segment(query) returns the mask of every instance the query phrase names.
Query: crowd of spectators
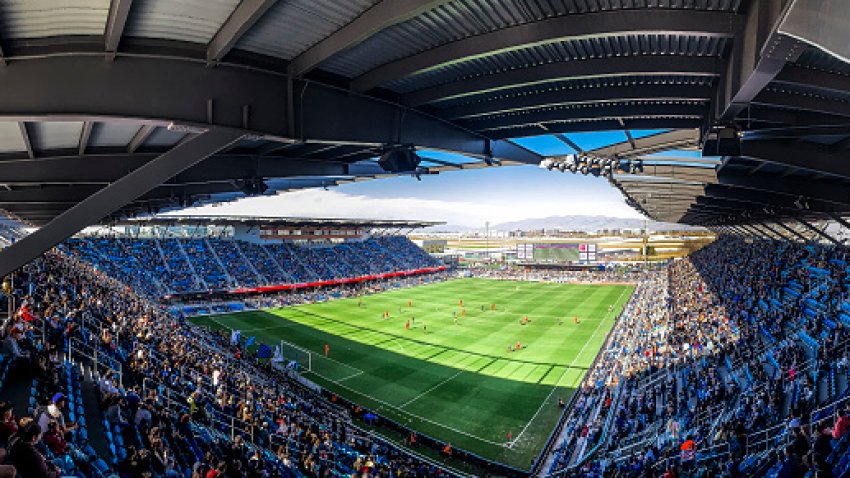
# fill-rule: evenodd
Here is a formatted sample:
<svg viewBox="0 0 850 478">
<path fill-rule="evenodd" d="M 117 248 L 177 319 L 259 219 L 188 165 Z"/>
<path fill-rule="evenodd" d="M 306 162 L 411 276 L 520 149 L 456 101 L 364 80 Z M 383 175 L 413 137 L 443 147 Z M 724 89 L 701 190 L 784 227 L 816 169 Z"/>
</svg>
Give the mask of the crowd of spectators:
<svg viewBox="0 0 850 478">
<path fill-rule="evenodd" d="M 506 267 L 496 269 L 479 268 L 474 271 L 476 276 L 502 280 L 517 280 L 540 281 L 562 283 L 591 283 L 608 284 L 635 283 L 642 277 L 642 272 L 636 269 L 626 268 L 611 268 L 599 269 L 595 267 L 581 270 L 571 270 L 555 267 Z"/>
<path fill-rule="evenodd" d="M 229 298 L 197 300 L 182 300 L 171 308 L 177 314 L 182 313 L 187 316 L 239 312 L 249 310 L 258 310 L 293 306 L 303 304 L 322 302 L 376 293 L 392 289 L 413 287 L 447 279 L 450 273 L 446 271 L 442 271 L 429 274 L 404 276 L 380 280 L 367 281 L 316 288 L 308 288 L 268 293 L 258 295 L 245 298 Z"/>
<path fill-rule="evenodd" d="M 111 276 L 124 282 L 149 298 L 158 298 L 169 295 L 318 281 L 349 278 L 438 266 L 437 261 L 405 237 L 400 236 L 384 237 L 377 236 L 339 243 L 303 243 L 281 242 L 257 243 L 226 238 L 193 238 L 137 239 L 122 237 L 90 237 L 69 239 L 63 246 L 72 254 L 91 263 Z"/>
<path fill-rule="evenodd" d="M 850 327 L 850 275 L 843 247 L 722 237 L 714 244 L 668 266 L 665 284 L 654 293 L 655 307 L 643 307 L 644 314 L 624 313 L 591 376 L 609 376 L 619 371 L 603 359 L 616 353 L 621 378 L 597 390 L 586 384 L 569 413 L 561 449 L 573 452 L 558 454 L 551 470 L 569 468 L 569 473 L 587 476 L 805 476 L 837 476 L 847 470 L 846 439 L 848 388 L 848 331 Z M 579 439 L 599 444 L 599 451 L 588 460 L 580 451 Z M 644 283 L 635 294 L 639 301 Z M 661 289 L 670 292 L 664 300 Z"/>
<path fill-rule="evenodd" d="M 19 276 L 17 314 L 3 325 L 3 376 L 40 375 L 29 415 L 17 420 L 13 407 L 1 406 L 0 442 L 11 466 L 34 462 L 45 473 L 97 469 L 104 465 L 124 476 L 138 476 L 139 470 L 163 477 L 222 467 L 222 476 L 259 476 L 279 474 L 318 476 L 350 475 L 365 467 L 374 476 L 439 476 L 441 472 L 356 429 L 350 413 L 247 357 L 225 337 L 194 329 L 146 298 L 154 291 L 174 286 L 176 278 L 191 274 L 195 287 L 207 281 L 212 264 L 227 270 L 227 280 L 267 280 L 265 271 L 279 271 L 285 281 L 346 277 L 352 270 L 365 275 L 430 264 L 417 253 L 399 257 L 389 250 L 406 249 L 407 239 L 376 238 L 332 247 L 271 246 L 234 242 L 224 246 L 209 238 L 200 245 L 175 239 L 140 244 L 141 240 L 78 240 L 66 246 L 81 258 L 98 265 L 95 270 L 73 257 L 53 253 L 27 266 Z M 849 472 L 850 386 L 850 271 L 845 247 L 722 237 L 713 244 L 656 272 L 611 272 L 610 282 L 635 282 L 638 286 L 569 407 L 545 471 L 582 476 L 734 476 L 829 477 Z M 66 403 L 79 416 L 78 372 L 62 360 L 67 343 L 96 351 L 122 373 L 100 376 L 100 398 L 108 432 L 115 437 L 109 458 L 97 456 L 75 419 L 62 411 Z M 258 300 L 280 305 L 344 296 L 353 289 L 346 286 L 322 292 L 297 292 Z M 125 262 L 110 265 L 112 256 L 135 251 Z M 141 296 L 107 275 L 113 275 L 145 294 Z M 564 279 L 588 279 L 579 272 Z M 421 278 L 398 279 L 401 286 Z M 144 277 L 160 277 L 163 286 Z"/>
<path fill-rule="evenodd" d="M 0 476 L 43 477 L 65 475 L 139 477 L 238 477 L 285 476 L 296 477 L 358 476 L 449 477 L 442 469 L 417 459 L 355 426 L 352 412 L 325 399 L 269 366 L 261 364 L 223 336 L 195 328 L 88 264 L 60 253 L 49 253 L 17 272 L 14 285 L 15 313 L 3 323 L 2 388 L 30 390 L 30 406 L 1 404 L 0 457 L 7 466 L 0 466 Z M 97 403 L 87 402 L 80 384 L 91 380 Z M 85 366 L 80 369 L 66 360 L 69 355 Z M 106 442 L 96 451 L 95 434 Z M 98 356 L 96 372 L 91 357 Z"/>
</svg>

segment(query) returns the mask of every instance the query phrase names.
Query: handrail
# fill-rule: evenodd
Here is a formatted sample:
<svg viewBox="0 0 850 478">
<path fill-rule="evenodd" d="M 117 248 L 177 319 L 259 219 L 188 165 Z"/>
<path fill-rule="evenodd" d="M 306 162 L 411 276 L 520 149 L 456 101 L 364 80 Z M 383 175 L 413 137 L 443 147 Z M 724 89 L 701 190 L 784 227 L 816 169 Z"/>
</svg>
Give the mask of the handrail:
<svg viewBox="0 0 850 478">
<path fill-rule="evenodd" d="M 254 435 L 253 426 L 233 416 L 230 416 L 212 406 L 212 412 L 208 417 L 212 423 L 223 425 L 225 429 L 230 428 L 231 441 L 236 435 L 236 430 L 240 430 L 242 437 L 246 435 L 250 436 L 250 442 L 256 444 Z M 173 393 L 185 399 L 186 395 L 179 391 L 175 390 L 159 381 L 147 377 L 143 377 L 142 384 L 143 391 L 147 392 L 149 382 L 155 385 L 157 392 L 157 396 L 162 399 L 167 403 L 174 405 L 177 409 L 189 409 L 188 403 L 174 399 L 171 394 Z M 222 416 L 231 420 L 229 424 L 220 418 Z M 242 425 L 237 427 L 237 421 Z M 161 390 L 166 392 L 164 395 Z"/>
<path fill-rule="evenodd" d="M 96 374 L 101 375 L 98 371 L 98 365 L 102 369 L 110 371 L 118 377 L 118 386 L 123 389 L 123 368 L 120 362 L 117 363 L 117 369 L 107 362 L 101 360 L 104 356 L 96 347 L 92 347 L 76 339 L 72 339 L 67 341 L 67 357 L 70 362 L 74 362 L 73 358 L 74 354 L 87 358 L 92 362 Z M 87 353 L 84 349 L 86 346 L 91 350 Z M 111 357 L 105 357 L 111 359 Z"/>
</svg>

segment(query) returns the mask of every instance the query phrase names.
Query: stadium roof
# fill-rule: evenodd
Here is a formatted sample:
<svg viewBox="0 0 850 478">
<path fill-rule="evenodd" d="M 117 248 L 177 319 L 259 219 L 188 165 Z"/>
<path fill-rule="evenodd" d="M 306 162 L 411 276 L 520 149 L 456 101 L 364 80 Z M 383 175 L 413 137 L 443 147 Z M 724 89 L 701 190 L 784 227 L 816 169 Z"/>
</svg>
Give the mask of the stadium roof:
<svg viewBox="0 0 850 478">
<path fill-rule="evenodd" d="M 445 224 L 445 222 L 440 222 L 409 220 L 338 218 L 315 218 L 281 217 L 229 216 L 199 215 L 173 216 L 159 215 L 151 217 L 130 218 L 119 222 L 119 224 L 140 225 L 161 225 L 165 226 L 206 224 L 219 225 L 246 225 L 250 226 L 267 225 L 297 227 L 310 227 L 339 226 L 377 228 L 399 228 L 406 229 L 427 227 Z"/>
<path fill-rule="evenodd" d="M 665 135 L 696 148 L 713 125 L 730 126 L 743 133 L 741 155 L 721 158 L 718 165 L 665 162 L 634 176 L 613 178 L 629 203 L 655 219 L 716 226 L 788 216 L 840 215 L 850 209 L 848 148 L 850 141 L 850 65 L 849 10 L 842 0 L 212 0 L 31 0 L 0 3 L 0 208 L 34 224 L 46 226 L 0 254 L 4 274 L 87 225 L 103 220 L 253 193 L 337 184 L 389 175 L 373 159 L 384 147 L 402 145 L 466 155 L 474 161 L 429 160 L 423 174 L 445 170 L 541 162 L 542 156 L 509 140 L 525 136 L 607 130 L 661 129 L 669 132 L 640 139 L 629 133 L 625 143 L 602 150 L 607 155 L 626 156 L 667 149 Z"/>
</svg>

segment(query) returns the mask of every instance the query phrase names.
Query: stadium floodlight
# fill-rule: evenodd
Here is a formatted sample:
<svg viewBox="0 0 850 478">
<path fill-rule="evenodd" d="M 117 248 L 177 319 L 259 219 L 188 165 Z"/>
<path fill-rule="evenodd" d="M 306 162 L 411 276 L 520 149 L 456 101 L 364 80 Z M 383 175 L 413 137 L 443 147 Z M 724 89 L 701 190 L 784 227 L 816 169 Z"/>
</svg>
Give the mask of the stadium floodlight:
<svg viewBox="0 0 850 478">
<path fill-rule="evenodd" d="M 395 173 L 411 172 L 415 171 L 422 159 L 416 153 L 413 145 L 403 145 L 401 146 L 385 146 L 379 159 L 378 163 L 386 172 Z"/>
<path fill-rule="evenodd" d="M 643 165 L 643 161 L 641 160 L 638 160 L 631 162 L 632 174 L 637 174 L 638 172 L 643 173 L 644 170 Z"/>
<path fill-rule="evenodd" d="M 539 164 L 539 168 L 544 168 L 551 171 L 555 165 L 555 161 L 553 159 L 549 158 L 544 158 Z"/>
<path fill-rule="evenodd" d="M 255 177 L 251 178 L 246 178 L 236 181 L 236 185 L 241 192 L 248 196 L 258 196 L 263 194 L 268 190 L 268 186 L 265 182 L 263 178 Z"/>
<path fill-rule="evenodd" d="M 566 162 L 562 161 L 562 162 L 557 163 L 557 168 L 562 174 L 567 169 L 567 165 Z"/>
</svg>

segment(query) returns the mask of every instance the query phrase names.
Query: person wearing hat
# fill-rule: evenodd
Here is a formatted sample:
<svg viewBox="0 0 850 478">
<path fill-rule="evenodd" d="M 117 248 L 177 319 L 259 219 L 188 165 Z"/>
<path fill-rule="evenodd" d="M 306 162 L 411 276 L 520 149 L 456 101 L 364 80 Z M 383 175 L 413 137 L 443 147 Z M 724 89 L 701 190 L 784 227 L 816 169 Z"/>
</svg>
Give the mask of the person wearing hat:
<svg viewBox="0 0 850 478">
<path fill-rule="evenodd" d="M 42 430 L 47 430 L 51 420 L 56 421 L 59 432 L 64 435 L 77 428 L 75 423 L 66 424 L 63 410 L 67 402 L 67 397 L 61 392 L 54 395 L 44 411 L 38 414 L 38 423 Z"/>
</svg>

